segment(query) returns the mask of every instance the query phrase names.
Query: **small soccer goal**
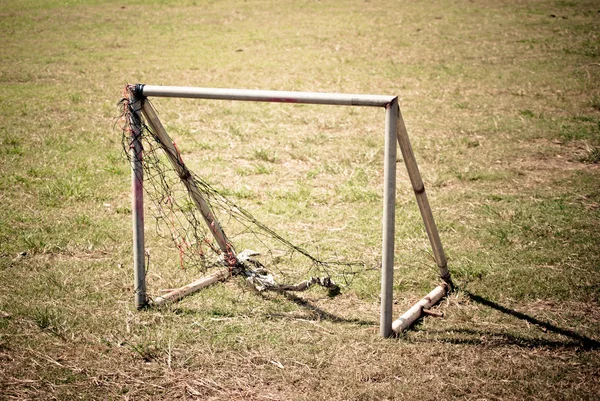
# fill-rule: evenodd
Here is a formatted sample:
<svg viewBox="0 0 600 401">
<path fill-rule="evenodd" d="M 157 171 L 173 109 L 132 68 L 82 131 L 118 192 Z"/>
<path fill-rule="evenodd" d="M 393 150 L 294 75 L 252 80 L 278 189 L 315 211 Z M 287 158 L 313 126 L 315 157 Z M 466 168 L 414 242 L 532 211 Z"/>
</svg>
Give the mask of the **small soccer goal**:
<svg viewBox="0 0 600 401">
<path fill-rule="evenodd" d="M 365 265 L 360 261 L 346 258 L 325 245 L 315 253 L 293 236 L 281 234 L 256 218 L 242 205 L 231 200 L 226 191 L 216 189 L 201 176 L 194 173 L 169 135 L 150 100 L 154 98 L 187 98 L 231 101 L 264 102 L 385 108 L 381 261 L 381 291 L 380 334 L 385 337 L 403 331 L 446 294 L 452 285 L 446 258 L 402 117 L 397 96 L 350 94 L 155 86 L 138 84 L 127 85 L 121 105 L 124 119 L 123 142 L 132 166 L 133 257 L 136 307 L 141 308 L 174 302 L 191 293 L 209 285 L 235 275 L 242 275 L 257 291 L 302 291 L 318 284 L 331 293 L 339 292 L 339 284 L 348 282 Z M 395 226 L 397 143 L 400 149 L 443 283 L 394 322 L 392 317 Z M 147 289 L 147 267 L 149 255 L 145 248 L 144 197 L 151 201 L 157 223 L 156 235 L 170 239 L 177 250 L 181 267 L 195 265 L 201 277 L 189 284 L 150 295 Z"/>
</svg>

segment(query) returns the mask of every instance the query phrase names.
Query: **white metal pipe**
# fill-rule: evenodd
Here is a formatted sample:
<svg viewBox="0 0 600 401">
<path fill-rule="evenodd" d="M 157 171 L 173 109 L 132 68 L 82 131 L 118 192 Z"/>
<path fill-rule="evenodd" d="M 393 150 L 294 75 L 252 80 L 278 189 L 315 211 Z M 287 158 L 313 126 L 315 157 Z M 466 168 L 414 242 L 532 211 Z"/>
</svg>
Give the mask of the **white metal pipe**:
<svg viewBox="0 0 600 401">
<path fill-rule="evenodd" d="M 386 108 L 385 129 L 384 172 L 384 188 L 382 250 L 381 295 L 380 333 L 382 337 L 389 337 L 392 333 L 393 282 L 394 256 L 395 224 L 396 177 L 396 163 L 397 147 L 396 143 L 397 131 L 397 124 L 399 113 L 398 99 L 394 99 Z"/>
<path fill-rule="evenodd" d="M 212 88 L 206 88 L 171 86 L 140 85 L 141 89 L 141 95 L 149 97 L 167 97 L 190 98 L 221 100 L 255 101 L 268 102 L 314 104 L 343 105 L 352 106 L 385 107 L 398 97 L 383 95 L 350 94 L 307 92 L 260 90 Z"/>
<path fill-rule="evenodd" d="M 141 142 L 141 100 L 132 95 L 130 97 L 131 115 L 129 115 L 129 123 L 131 131 L 131 155 L 132 177 L 132 214 L 133 236 L 134 277 L 135 305 L 137 309 L 143 309 L 147 304 L 145 270 L 144 220 L 143 189 L 143 146 Z"/>
<path fill-rule="evenodd" d="M 452 289 L 453 285 L 447 263 L 447 259 L 440 239 L 439 234 L 426 193 L 425 189 L 413 151 L 401 112 L 398 118 L 398 141 L 401 151 L 412 185 L 419 208 L 434 255 L 437 264 L 440 272 L 440 276 Z"/>
<path fill-rule="evenodd" d="M 201 278 L 187 285 L 177 289 L 175 289 L 164 295 L 154 298 L 152 304 L 158 306 L 163 305 L 170 302 L 174 302 L 182 298 L 187 295 L 197 291 L 219 281 L 227 279 L 232 273 L 227 269 L 221 269 L 206 277 Z"/>
<path fill-rule="evenodd" d="M 235 251 L 224 232 L 219 222 L 204 198 L 180 156 L 172 141 L 158 117 L 155 110 L 149 102 L 143 102 L 142 107 L 142 112 L 146 119 L 154 134 L 160 139 L 160 143 L 172 166 L 179 176 L 188 191 L 190 196 L 201 213 L 212 235 L 223 253 L 224 261 L 231 265 L 237 263 Z"/>
<path fill-rule="evenodd" d="M 447 292 L 446 284 L 438 286 L 413 306 L 396 320 L 392 323 L 392 328 L 394 332 L 399 333 L 409 328 L 423 313 L 423 309 L 428 309 L 439 302 Z"/>
</svg>

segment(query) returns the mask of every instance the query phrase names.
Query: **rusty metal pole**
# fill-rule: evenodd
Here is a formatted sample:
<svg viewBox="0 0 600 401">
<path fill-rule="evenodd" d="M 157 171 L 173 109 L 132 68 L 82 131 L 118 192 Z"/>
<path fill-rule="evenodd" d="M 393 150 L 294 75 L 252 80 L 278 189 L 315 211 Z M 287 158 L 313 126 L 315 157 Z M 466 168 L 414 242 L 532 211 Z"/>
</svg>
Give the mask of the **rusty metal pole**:
<svg viewBox="0 0 600 401">
<path fill-rule="evenodd" d="M 142 99 L 135 95 L 132 89 L 129 93 L 129 102 L 130 112 L 128 116 L 130 129 L 131 140 L 130 144 L 132 175 L 132 210 L 134 273 L 134 281 L 135 305 L 137 309 L 141 309 L 147 306 L 148 302 L 146 291 L 145 268 L 144 222 L 143 181 L 143 146 L 141 141 L 142 129 L 143 131 L 141 116 Z"/>
<path fill-rule="evenodd" d="M 396 97 L 387 95 L 353 94 L 282 91 L 238 89 L 210 88 L 140 85 L 142 94 L 147 97 L 167 97 L 224 100 L 251 101 L 285 103 L 338 105 L 376 107 L 386 107 Z"/>
<path fill-rule="evenodd" d="M 395 223 L 396 179 L 396 161 L 397 147 L 396 143 L 397 133 L 397 124 L 399 112 L 398 100 L 395 98 L 386 107 L 385 130 L 384 173 L 383 233 L 382 246 L 381 294 L 380 331 L 381 337 L 389 337 L 392 333 L 393 280 L 394 258 Z"/>
<path fill-rule="evenodd" d="M 440 276 L 448 286 L 451 291 L 453 288 L 453 284 L 447 264 L 447 260 L 427 196 L 425 189 L 412 148 L 408 135 L 404 121 L 401 114 L 399 114 L 398 121 L 397 138 L 418 205 L 432 248 L 434 256 L 440 272 Z"/>
<path fill-rule="evenodd" d="M 231 266 L 237 264 L 237 257 L 234 249 L 223 230 L 219 222 L 194 181 L 190 172 L 185 165 L 172 140 L 169 136 L 157 115 L 155 110 L 149 102 L 144 102 L 141 109 L 143 114 L 146 118 L 148 125 L 159 140 L 162 147 L 172 166 L 186 187 L 190 196 L 198 208 L 215 240 L 223 253 L 224 261 Z"/>
</svg>

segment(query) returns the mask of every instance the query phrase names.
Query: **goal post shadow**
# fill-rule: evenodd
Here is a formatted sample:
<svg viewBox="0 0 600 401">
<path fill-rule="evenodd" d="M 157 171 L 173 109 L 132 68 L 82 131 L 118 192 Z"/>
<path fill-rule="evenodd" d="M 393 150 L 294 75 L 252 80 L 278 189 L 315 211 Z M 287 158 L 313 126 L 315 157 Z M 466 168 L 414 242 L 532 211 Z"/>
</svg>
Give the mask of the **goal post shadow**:
<svg viewBox="0 0 600 401">
<path fill-rule="evenodd" d="M 136 308 L 140 309 L 149 306 L 151 302 L 157 305 L 175 301 L 194 291 L 231 276 L 235 267 L 243 263 L 229 242 L 218 221 L 212 213 L 190 177 L 190 173 L 180 160 L 180 155 L 165 130 L 150 102 L 145 101 L 149 97 L 188 98 L 222 100 L 373 107 L 385 107 L 385 133 L 381 276 L 380 335 L 386 337 L 404 331 L 428 309 L 440 301 L 453 286 L 444 251 L 400 109 L 397 96 L 352 94 L 233 89 L 164 86 L 154 86 L 137 84 L 126 86 L 126 100 L 129 108 L 127 118 L 132 175 L 132 207 L 135 301 Z M 143 196 L 143 148 L 140 136 L 144 126 L 142 118 L 160 139 L 160 143 L 175 171 L 185 186 L 195 205 L 200 211 L 212 235 L 222 252 L 227 269 L 221 269 L 206 277 L 151 300 L 146 295 Z M 440 274 L 443 284 L 437 287 L 398 319 L 393 322 L 393 278 L 395 235 L 396 169 L 396 159 L 398 146 L 402 155 Z"/>
</svg>

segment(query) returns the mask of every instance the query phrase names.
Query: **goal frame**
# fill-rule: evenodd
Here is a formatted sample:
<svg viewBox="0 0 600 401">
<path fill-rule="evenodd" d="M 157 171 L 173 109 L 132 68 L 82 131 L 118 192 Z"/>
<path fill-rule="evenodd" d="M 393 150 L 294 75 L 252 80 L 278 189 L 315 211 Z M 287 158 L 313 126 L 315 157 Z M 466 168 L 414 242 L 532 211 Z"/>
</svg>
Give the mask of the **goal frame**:
<svg viewBox="0 0 600 401">
<path fill-rule="evenodd" d="M 405 329 L 420 316 L 423 310 L 438 302 L 448 289 L 453 287 L 444 251 L 400 109 L 397 96 L 311 92 L 210 88 L 174 86 L 158 86 L 137 84 L 127 86 L 129 101 L 132 108 L 129 116 L 132 181 L 133 256 L 135 289 L 135 307 L 140 309 L 150 305 L 146 292 L 144 235 L 143 164 L 143 148 L 140 137 L 143 128 L 142 115 L 148 120 L 158 121 L 150 104 L 143 101 L 149 97 L 184 98 L 282 103 L 375 107 L 385 108 L 384 177 L 382 231 L 382 252 L 380 310 L 380 335 L 386 337 Z M 445 283 L 435 289 L 396 321 L 392 322 L 394 252 L 395 246 L 396 159 L 399 146 L 405 164 L 440 274 Z M 187 293 L 191 292 L 192 283 L 186 287 Z M 200 280 L 211 283 L 217 280 Z"/>
</svg>

